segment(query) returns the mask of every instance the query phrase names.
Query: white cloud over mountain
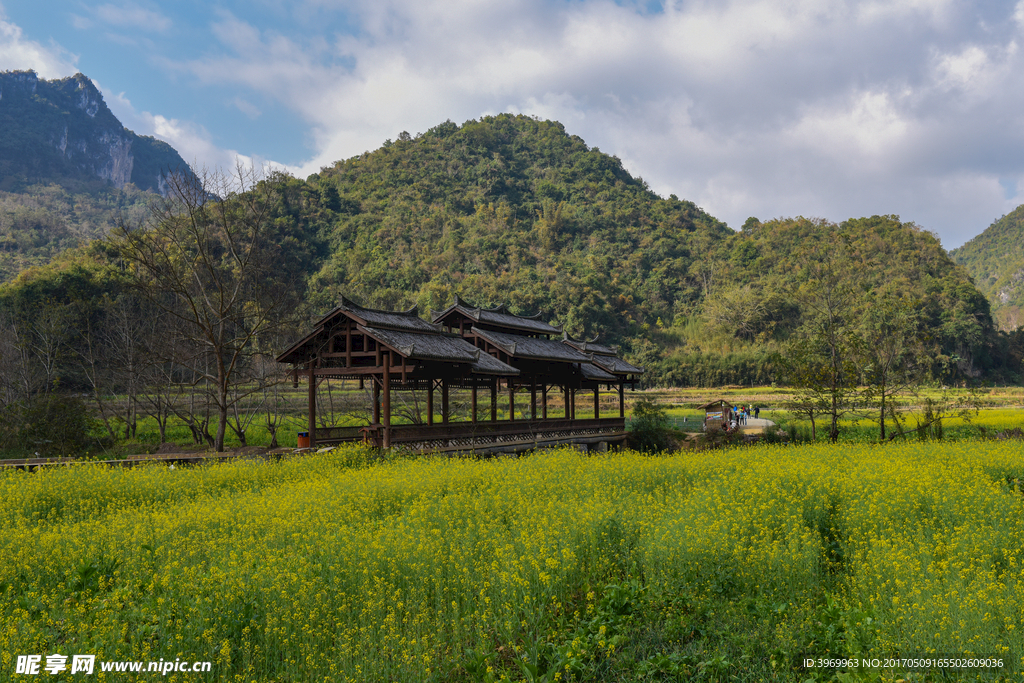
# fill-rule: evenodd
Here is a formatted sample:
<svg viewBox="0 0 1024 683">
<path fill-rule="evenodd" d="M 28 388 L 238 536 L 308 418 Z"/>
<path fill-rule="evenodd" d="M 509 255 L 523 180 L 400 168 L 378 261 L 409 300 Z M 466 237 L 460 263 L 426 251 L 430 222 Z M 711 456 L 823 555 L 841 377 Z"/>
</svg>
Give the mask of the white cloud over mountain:
<svg viewBox="0 0 1024 683">
<path fill-rule="evenodd" d="M 213 39 L 201 52 L 187 56 L 166 50 L 157 59 L 168 78 L 191 80 L 199 88 L 233 87 L 238 93 L 224 99 L 237 115 L 263 124 L 266 103 L 286 108 L 308 128 L 313 155 L 298 169 L 303 173 L 378 146 L 404 129 L 414 134 L 449 118 L 457 122 L 506 110 L 561 120 L 570 132 L 619 157 L 658 192 L 688 198 L 736 227 L 749 215 L 765 218 L 800 214 L 835 219 L 894 212 L 940 234 L 946 246 L 956 246 L 1023 201 L 1024 173 L 1024 3 L 954 2 L 950 0 L 865 1 L 845 0 L 744 0 L 668 2 L 662 6 L 606 1 L 509 0 L 503 3 L 439 0 L 308 0 L 273 12 L 273 22 L 244 5 L 224 4 L 200 20 Z M 145 113 L 149 128 L 204 163 L 218 163 L 232 152 L 216 149 L 202 122 L 165 119 Z M 148 11 L 160 31 L 182 22 L 151 4 L 128 7 L 141 22 Z M 101 21 L 102 6 L 88 16 Z"/>
<path fill-rule="evenodd" d="M 0 70 L 19 70 L 34 69 L 40 77 L 48 79 L 65 77 L 74 74 L 77 58 L 59 46 L 53 44 L 45 45 L 25 37 L 20 27 L 8 21 L 1 4 L 0 6 Z"/>
</svg>

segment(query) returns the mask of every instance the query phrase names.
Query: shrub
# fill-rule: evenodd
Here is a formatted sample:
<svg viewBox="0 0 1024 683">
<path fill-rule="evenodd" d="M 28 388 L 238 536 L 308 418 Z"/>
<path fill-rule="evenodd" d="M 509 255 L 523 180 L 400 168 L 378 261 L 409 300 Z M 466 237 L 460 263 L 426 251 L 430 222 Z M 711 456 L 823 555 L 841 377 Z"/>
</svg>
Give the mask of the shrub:
<svg viewBox="0 0 1024 683">
<path fill-rule="evenodd" d="M 659 405 L 644 397 L 633 406 L 633 417 L 630 425 L 629 446 L 641 452 L 659 452 L 670 449 L 674 446 L 669 420 L 664 407 Z"/>
<path fill-rule="evenodd" d="M 48 394 L 30 398 L 8 407 L 8 414 L 12 420 L 8 425 L 5 441 L 12 446 L 42 455 L 70 455 L 84 450 L 88 437 L 91 421 L 87 408 L 82 400 L 74 396 L 58 394 Z"/>
</svg>

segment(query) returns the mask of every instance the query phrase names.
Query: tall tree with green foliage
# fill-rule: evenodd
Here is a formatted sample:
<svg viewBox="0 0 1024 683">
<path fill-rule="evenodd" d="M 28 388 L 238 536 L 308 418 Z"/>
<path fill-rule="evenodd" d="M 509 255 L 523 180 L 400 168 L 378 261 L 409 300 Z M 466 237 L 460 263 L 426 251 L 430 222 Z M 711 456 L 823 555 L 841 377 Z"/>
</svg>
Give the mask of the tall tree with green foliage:
<svg viewBox="0 0 1024 683">
<path fill-rule="evenodd" d="M 800 402 L 818 406 L 830 417 L 829 438 L 834 444 L 838 439 L 840 418 L 854 408 L 859 397 L 860 359 L 863 353 L 863 341 L 857 334 L 855 308 L 858 296 L 847 239 L 841 239 L 832 243 L 810 245 L 805 251 L 804 283 L 797 294 L 805 312 L 805 320 L 788 349 L 789 379 L 801 392 Z"/>
<path fill-rule="evenodd" d="M 863 378 L 866 386 L 866 400 L 876 405 L 880 442 L 886 439 L 886 415 L 895 416 L 895 402 L 898 395 L 914 388 L 920 383 L 924 366 L 923 357 L 926 353 L 920 328 L 920 302 L 888 291 L 875 295 L 860 321 L 865 359 Z"/>
</svg>

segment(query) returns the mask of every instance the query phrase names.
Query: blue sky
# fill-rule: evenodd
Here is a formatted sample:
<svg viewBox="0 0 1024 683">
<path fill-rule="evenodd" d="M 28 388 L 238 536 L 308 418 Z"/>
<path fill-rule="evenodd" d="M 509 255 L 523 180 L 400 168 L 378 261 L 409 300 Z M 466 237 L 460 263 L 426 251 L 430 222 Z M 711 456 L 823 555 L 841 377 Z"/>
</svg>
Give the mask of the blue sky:
<svg viewBox="0 0 1024 683">
<path fill-rule="evenodd" d="M 128 128 L 167 140 L 191 163 L 230 167 L 236 157 L 277 164 L 302 177 L 339 159 L 359 154 L 406 130 L 414 135 L 441 122 L 509 111 L 560 120 L 570 132 L 620 159 L 661 195 L 678 194 L 738 228 L 747 217 L 809 216 L 837 220 L 873 214 L 896 214 L 938 234 L 947 248 L 957 247 L 1024 200 L 1024 1 L 974 2 L 963 0 L 682 0 L 676 2 L 559 0 L 318 0 L 219 2 L 120 0 L 0 0 L 0 69 L 32 69 L 50 79 L 84 72 L 100 87 L 109 106 Z"/>
</svg>

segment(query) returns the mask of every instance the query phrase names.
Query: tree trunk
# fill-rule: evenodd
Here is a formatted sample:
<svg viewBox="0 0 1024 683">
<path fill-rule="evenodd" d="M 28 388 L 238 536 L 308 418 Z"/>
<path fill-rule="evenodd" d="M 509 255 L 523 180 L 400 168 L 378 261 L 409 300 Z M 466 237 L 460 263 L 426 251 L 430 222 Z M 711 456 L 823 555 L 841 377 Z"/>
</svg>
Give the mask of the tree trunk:
<svg viewBox="0 0 1024 683">
<path fill-rule="evenodd" d="M 228 421 L 228 379 L 223 357 L 218 353 L 216 360 L 217 364 L 217 393 L 218 421 L 217 434 L 215 439 L 214 448 L 215 452 L 223 452 L 226 432 Z"/>
<path fill-rule="evenodd" d="M 883 384 L 881 396 L 880 421 L 880 441 L 883 442 L 886 440 L 885 415 L 885 389 Z"/>
<path fill-rule="evenodd" d="M 228 418 L 227 407 L 222 396 L 221 402 L 218 406 L 218 424 L 216 436 L 213 444 L 215 452 L 223 452 L 227 424 Z"/>
</svg>

